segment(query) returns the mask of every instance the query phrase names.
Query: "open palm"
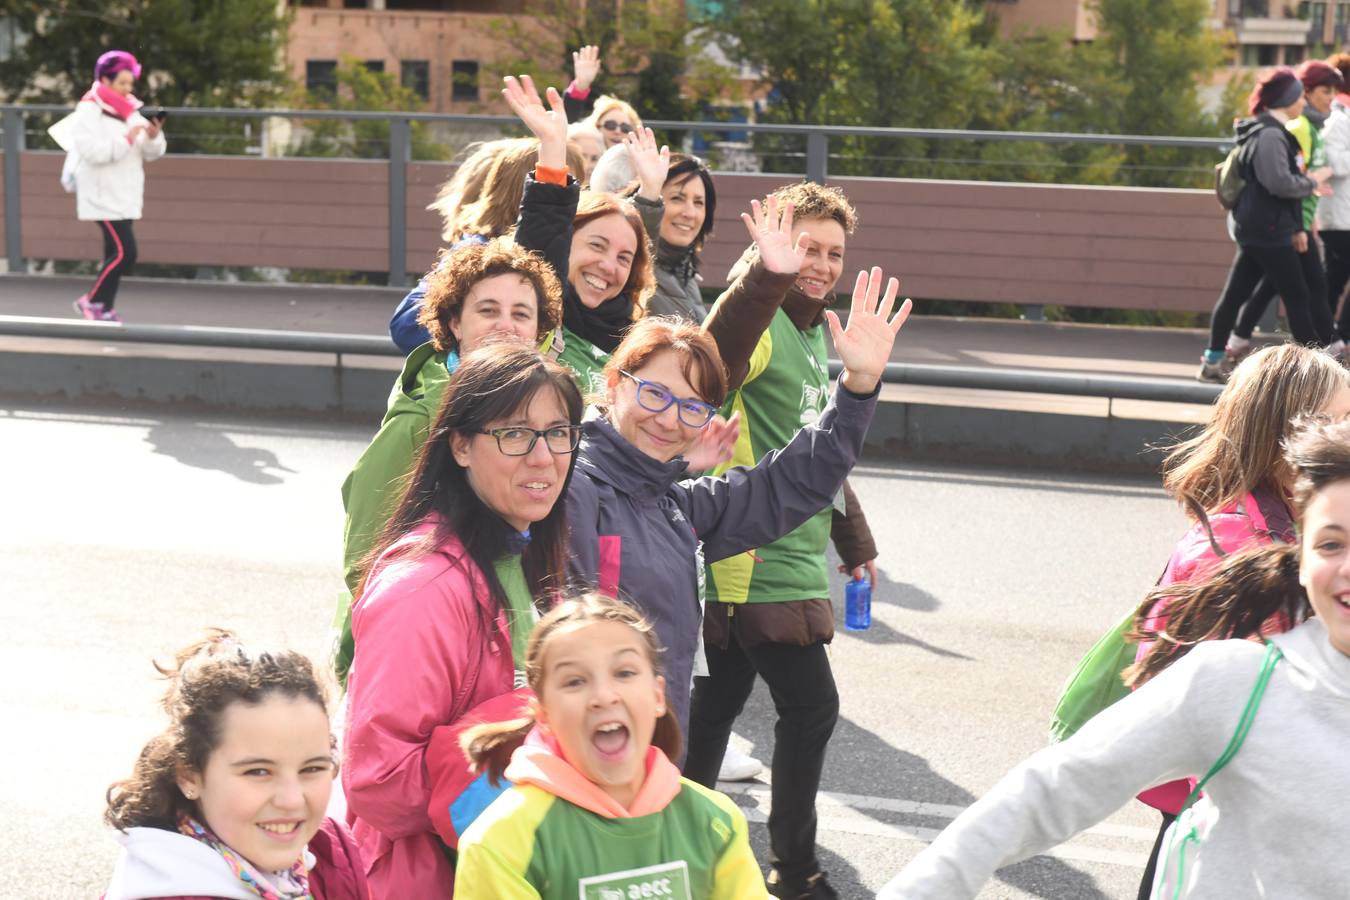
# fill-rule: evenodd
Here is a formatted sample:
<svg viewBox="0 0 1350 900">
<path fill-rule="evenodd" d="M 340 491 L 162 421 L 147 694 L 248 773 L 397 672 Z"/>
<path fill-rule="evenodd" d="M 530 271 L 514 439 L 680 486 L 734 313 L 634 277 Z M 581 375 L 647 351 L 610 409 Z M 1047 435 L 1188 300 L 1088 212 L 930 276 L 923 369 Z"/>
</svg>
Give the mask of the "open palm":
<svg viewBox="0 0 1350 900">
<path fill-rule="evenodd" d="M 502 93 L 511 109 L 542 143 L 557 142 L 564 146 L 567 138 L 567 119 L 562 99 L 554 87 L 547 88 L 548 108 L 544 105 L 530 76 L 524 74 L 518 79 L 513 76 L 506 76 Z"/>
<path fill-rule="evenodd" d="M 861 394 L 871 393 L 879 382 L 890 356 L 896 337 L 910 314 L 912 302 L 906 298 L 892 317 L 899 290 L 899 281 L 893 277 L 887 282 L 884 297 L 880 291 L 884 275 L 880 267 L 873 267 L 870 272 L 860 271 L 856 279 L 847 326 L 843 327 L 834 311 L 827 311 L 826 316 L 836 351 L 845 369 L 841 379 L 849 390 Z"/>
<path fill-rule="evenodd" d="M 757 200 L 752 201 L 752 215 L 742 213 L 741 218 L 758 249 L 760 259 L 768 271 L 780 274 L 793 274 L 798 272 L 805 257 L 807 236 L 804 231 L 794 245 L 792 238 L 794 207 L 791 203 L 786 204 L 780 213 L 776 197 L 770 196 L 765 207 Z"/>
</svg>

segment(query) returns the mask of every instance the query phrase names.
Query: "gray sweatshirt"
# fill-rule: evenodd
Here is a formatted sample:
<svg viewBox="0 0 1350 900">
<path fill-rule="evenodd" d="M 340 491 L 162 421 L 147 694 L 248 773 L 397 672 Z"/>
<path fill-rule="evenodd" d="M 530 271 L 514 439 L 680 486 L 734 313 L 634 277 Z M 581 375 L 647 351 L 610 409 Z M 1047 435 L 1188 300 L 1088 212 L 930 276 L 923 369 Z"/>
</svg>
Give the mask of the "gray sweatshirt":
<svg viewBox="0 0 1350 900">
<path fill-rule="evenodd" d="M 997 869 L 1044 852 L 1106 818 L 1144 788 L 1181 777 L 1204 775 L 1223 752 L 1249 699 L 1266 651 L 1258 642 L 1235 640 L 1204 643 L 1149 683 L 1098 715 L 1070 740 L 1038 752 L 1003 778 L 989 793 L 965 811 L 879 893 L 878 900 L 959 900 L 973 897 Z M 1324 624 L 1314 618 L 1274 640 L 1285 655 L 1274 671 L 1245 742 L 1231 762 L 1209 782 L 1205 793 L 1221 815 L 1189 865 L 1199 865 L 1186 900 L 1243 900 L 1267 897 L 1303 900 L 1343 900 L 1350 892 L 1350 854 L 1345 853 L 1345 835 L 1350 832 L 1350 782 L 1345 768 L 1350 745 L 1350 658 L 1331 647 Z"/>
</svg>

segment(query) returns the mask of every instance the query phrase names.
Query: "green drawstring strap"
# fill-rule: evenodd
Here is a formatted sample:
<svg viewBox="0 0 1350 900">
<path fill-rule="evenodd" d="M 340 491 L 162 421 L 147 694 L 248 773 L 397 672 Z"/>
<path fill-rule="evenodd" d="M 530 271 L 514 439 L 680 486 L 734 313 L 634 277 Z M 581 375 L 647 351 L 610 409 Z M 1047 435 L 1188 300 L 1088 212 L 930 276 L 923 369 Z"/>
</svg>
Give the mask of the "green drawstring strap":
<svg viewBox="0 0 1350 900">
<path fill-rule="evenodd" d="M 1248 699 L 1237 727 L 1222 754 L 1189 795 L 1177 815 L 1178 823 L 1201 795 L 1206 784 L 1231 761 L 1243 743 L 1251 726 L 1263 695 L 1277 663 L 1282 657 L 1281 651 L 1272 643 L 1267 642 L 1267 648 L 1262 667 L 1254 687 Z M 1178 850 L 1176 885 L 1172 900 L 1179 900 L 1185 883 L 1185 865 L 1187 845 L 1199 843 L 1200 838 L 1193 824 L 1182 839 Z M 1174 828 L 1166 853 L 1164 868 L 1159 874 L 1156 883 L 1161 884 L 1166 874 L 1166 862 L 1170 862 L 1177 833 Z"/>
</svg>

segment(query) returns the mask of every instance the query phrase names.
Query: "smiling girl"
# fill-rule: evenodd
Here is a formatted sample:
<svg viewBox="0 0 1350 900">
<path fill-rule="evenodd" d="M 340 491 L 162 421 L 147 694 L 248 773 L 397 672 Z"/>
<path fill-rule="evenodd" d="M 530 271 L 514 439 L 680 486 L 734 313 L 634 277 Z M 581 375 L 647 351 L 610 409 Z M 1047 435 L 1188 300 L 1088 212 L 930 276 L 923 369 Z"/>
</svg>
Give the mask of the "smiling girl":
<svg viewBox="0 0 1350 900">
<path fill-rule="evenodd" d="M 571 374 L 526 346 L 496 342 L 467 356 L 449 382 L 438 418 L 421 452 L 407 491 L 368 562 L 352 615 L 354 654 L 349 677 L 343 782 L 353 829 L 368 862 L 374 897 L 438 897 L 452 890 L 455 872 L 429 812 L 433 789 L 427 761 L 429 745 L 475 708 L 515 690 L 533 623 L 565 581 L 566 532 L 560 499 L 570 478 L 583 404 Z"/>
<path fill-rule="evenodd" d="M 545 107 L 528 75 L 518 80 L 508 76 L 503 94 L 513 110 L 540 140 L 539 164 L 526 181 L 515 239 L 520 246 L 542 253 L 563 283 L 563 348 L 558 360 L 575 372 L 584 392 L 603 391 L 603 365 L 632 323 L 642 315 L 654 284 L 647 237 L 640 216 L 633 206 L 609 194 L 582 192 L 565 170 L 566 122 L 562 99 L 552 87 L 547 90 L 550 107 Z"/>
<path fill-rule="evenodd" d="M 156 668 L 171 682 L 163 703 L 171 721 L 167 729 L 143 748 L 132 775 L 109 788 L 106 821 L 119 831 L 123 848 L 104 900 L 147 898 L 260 898 L 268 900 L 366 900 L 368 893 L 359 852 L 343 826 L 324 817 L 337 768 L 324 692 L 308 659 L 293 652 L 251 654 L 229 631 L 213 630 L 207 638 L 180 651 L 173 666 Z"/>
<path fill-rule="evenodd" d="M 1211 823 L 1198 851 L 1176 834 L 1158 868 L 1179 882 L 1179 890 L 1153 888 L 1153 898 L 1200 900 L 1273 896 L 1320 900 L 1344 897 L 1350 866 L 1343 844 L 1350 813 L 1336 798 L 1345 796 L 1344 750 L 1350 742 L 1350 423 L 1316 425 L 1290 439 L 1284 456 L 1291 471 L 1299 543 L 1264 546 L 1230 558 L 1211 580 L 1195 588 L 1202 605 L 1246 610 L 1246 630 L 1234 637 L 1255 637 L 1264 621 L 1281 613 L 1302 624 L 1261 644 L 1247 639 L 1204 641 L 1190 648 L 1158 646 L 1158 652 L 1176 661 L 1138 690 L 1095 716 L 1075 736 L 1028 759 L 953 823 L 880 893 L 879 900 L 958 900 L 973 897 L 997 868 L 1039 854 L 1107 817 L 1143 787 L 1172 778 L 1210 771 L 1233 741 L 1245 707 L 1256 711 L 1236 753 L 1205 782 L 1201 819 Z M 1275 664 L 1262 695 L 1252 690 L 1266 662 Z M 1199 856 L 1178 870 L 1177 847 Z"/>
<path fill-rule="evenodd" d="M 612 897 L 666 897 L 693 900 L 751 900 L 768 897 L 750 847 L 744 814 L 727 797 L 681 778 L 671 759 L 680 753 L 680 730 L 667 704 L 658 643 L 651 626 L 631 607 L 600 595 L 590 594 L 562 603 L 539 622 L 528 648 L 525 673 L 537 699 L 526 718 L 467 731 L 463 744 L 470 758 L 494 780 L 504 776 L 514 784 L 479 817 L 460 843 L 458 900 L 607 900 Z"/>
</svg>

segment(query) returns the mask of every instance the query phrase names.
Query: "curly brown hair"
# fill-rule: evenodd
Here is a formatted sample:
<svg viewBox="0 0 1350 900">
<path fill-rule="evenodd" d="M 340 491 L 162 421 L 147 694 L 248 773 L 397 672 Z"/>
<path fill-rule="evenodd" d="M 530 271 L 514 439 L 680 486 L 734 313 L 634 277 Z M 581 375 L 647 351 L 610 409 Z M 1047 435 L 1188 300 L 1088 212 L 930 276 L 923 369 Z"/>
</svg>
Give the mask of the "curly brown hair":
<svg viewBox="0 0 1350 900">
<path fill-rule="evenodd" d="M 542 341 L 561 321 L 561 285 L 551 267 L 539 254 L 521 248 L 508 238 L 498 238 L 485 243 L 442 251 L 438 264 L 425 280 L 426 294 L 417 321 L 430 332 L 432 342 L 438 351 L 458 351 L 458 343 L 450 326 L 462 314 L 464 302 L 471 288 L 483 279 L 503 274 L 515 273 L 529 281 L 534 290 L 537 303 L 537 341 Z"/>
<path fill-rule="evenodd" d="M 839 223 L 847 235 L 851 235 L 858 225 L 857 211 L 840 188 L 811 182 L 798 182 L 775 189 L 769 196 L 776 199 L 780 207 L 791 202 L 795 207 L 794 217 L 796 221 L 811 219 L 832 219 Z"/>
<path fill-rule="evenodd" d="M 154 664 L 157 671 L 170 683 L 161 704 L 171 720 L 168 727 L 144 746 L 135 764 L 132 775 L 109 786 L 104 821 L 121 832 L 134 827 L 156 827 L 174 830 L 180 815 L 199 815 L 194 804 L 182 794 L 177 777 L 184 771 L 201 773 L 221 741 L 220 724 L 226 709 L 236 702 L 255 706 L 274 694 L 311 700 L 327 713 L 327 696 L 309 659 L 293 651 L 250 653 L 229 630 L 211 628 L 202 639 L 179 651 L 171 665 Z M 334 753 L 334 776 L 337 770 L 336 742 L 330 735 L 330 745 Z"/>
</svg>

